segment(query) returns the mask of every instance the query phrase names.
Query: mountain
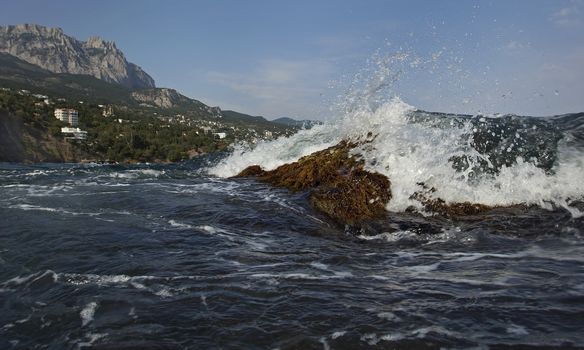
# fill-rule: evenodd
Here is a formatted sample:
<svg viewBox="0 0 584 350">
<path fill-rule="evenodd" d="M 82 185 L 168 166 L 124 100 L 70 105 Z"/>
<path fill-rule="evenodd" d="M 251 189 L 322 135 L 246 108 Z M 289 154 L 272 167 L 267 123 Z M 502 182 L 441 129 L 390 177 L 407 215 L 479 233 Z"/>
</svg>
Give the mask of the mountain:
<svg viewBox="0 0 584 350">
<path fill-rule="evenodd" d="M 19 24 L 21 25 L 0 26 L 0 52 L 9 54 L 54 73 L 65 73 L 81 75 L 89 75 L 107 82 L 117 83 L 131 89 L 154 88 L 155 84 L 154 80 L 138 66 L 127 61 L 123 53 L 116 46 L 114 42 L 107 42 L 98 37 L 92 37 L 84 42 L 64 34 L 61 28 L 50 28 L 34 24 Z"/>
<path fill-rule="evenodd" d="M 253 116 L 246 114 L 230 110 L 225 110 L 221 112 L 221 114 L 224 120 L 229 122 L 242 124 L 265 125 L 274 125 L 273 123 L 267 120 L 261 116 Z"/>
<path fill-rule="evenodd" d="M 54 73 L 19 59 L 14 56 L 8 54 L 0 53 L 0 86 L 7 88 L 33 90 L 37 93 L 59 97 L 65 97 L 77 101 L 81 100 L 90 102 L 101 103 L 130 104 L 137 102 L 133 99 L 130 89 L 115 83 L 109 83 L 98 79 L 88 75 L 78 75 L 63 73 Z"/>
<path fill-rule="evenodd" d="M 72 101 L 84 101 L 99 104 L 113 104 L 144 107 L 156 110 L 171 110 L 175 113 L 182 113 L 206 119 L 215 119 L 220 118 L 226 122 L 241 125 L 247 124 L 251 127 L 258 126 L 272 126 L 281 124 L 273 124 L 262 117 L 256 117 L 245 114 L 227 110 L 223 111 L 218 107 L 211 107 L 197 100 L 184 96 L 173 89 L 163 88 L 153 88 L 133 91 L 116 83 L 109 83 L 87 75 L 78 75 L 63 73 L 53 73 L 8 54 L 0 53 L 0 87 L 11 88 L 17 90 L 23 89 L 51 96 L 67 98 Z"/>
<path fill-rule="evenodd" d="M 307 120 L 298 120 L 286 117 L 282 117 L 277 119 L 271 121 L 271 122 L 287 126 L 293 127 L 306 128 L 308 129 L 316 125 L 319 125 L 323 123 L 319 121 Z"/>
<path fill-rule="evenodd" d="M 155 88 L 132 91 L 128 88 L 116 83 L 109 83 L 87 75 L 80 75 L 64 73 L 54 73 L 29 63 L 9 54 L 0 53 L 0 86 L 7 88 L 33 90 L 37 93 L 68 98 L 74 100 L 81 100 L 89 102 L 108 104 L 112 103 L 116 104 L 138 105 L 155 108 L 187 110 L 201 110 L 217 116 L 222 112 L 217 107 L 210 107 L 197 100 L 192 99 L 180 94 L 175 89 Z"/>
</svg>

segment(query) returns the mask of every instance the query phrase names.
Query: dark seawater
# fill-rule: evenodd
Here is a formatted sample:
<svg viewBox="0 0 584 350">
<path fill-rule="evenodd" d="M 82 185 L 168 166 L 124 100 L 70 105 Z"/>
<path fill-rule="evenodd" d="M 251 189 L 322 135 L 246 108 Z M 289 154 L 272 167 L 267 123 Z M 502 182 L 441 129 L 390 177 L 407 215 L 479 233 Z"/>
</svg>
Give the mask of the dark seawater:
<svg viewBox="0 0 584 350">
<path fill-rule="evenodd" d="M 120 166 L 114 165 L 0 165 L 0 349 L 296 349 L 475 348 L 500 348 L 521 346 L 584 347 L 584 221 L 563 210 L 526 209 L 500 210 L 462 222 L 395 213 L 390 220 L 395 231 L 370 237 L 351 236 L 308 208 L 304 197 L 269 187 L 249 179 L 231 180 L 204 175 L 201 164 Z"/>
</svg>

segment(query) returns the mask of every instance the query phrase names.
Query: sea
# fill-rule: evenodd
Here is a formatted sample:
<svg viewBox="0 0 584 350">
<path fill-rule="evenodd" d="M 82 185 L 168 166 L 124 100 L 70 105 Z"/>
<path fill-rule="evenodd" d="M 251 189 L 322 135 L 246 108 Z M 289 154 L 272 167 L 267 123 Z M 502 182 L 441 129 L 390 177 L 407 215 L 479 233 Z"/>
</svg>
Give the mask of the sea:
<svg viewBox="0 0 584 350">
<path fill-rule="evenodd" d="M 0 164 L 0 349 L 427 349 L 584 348 L 584 113 L 541 118 L 506 115 L 459 115 L 422 112 L 395 97 L 373 108 L 354 110 L 334 122 L 315 126 L 286 138 L 234 146 L 229 152 L 174 164 Z M 269 170 L 345 139 L 361 141 L 353 153 L 364 161 L 367 169 L 386 175 L 391 180 L 392 198 L 386 207 L 388 216 L 362 231 L 340 225 L 310 207 L 306 193 L 294 193 L 247 178 L 231 178 L 247 166 L 257 164 Z M 422 190 L 425 196 L 451 203 L 472 202 L 495 207 L 491 210 L 474 216 L 446 218 L 427 211 L 412 195 Z"/>
</svg>

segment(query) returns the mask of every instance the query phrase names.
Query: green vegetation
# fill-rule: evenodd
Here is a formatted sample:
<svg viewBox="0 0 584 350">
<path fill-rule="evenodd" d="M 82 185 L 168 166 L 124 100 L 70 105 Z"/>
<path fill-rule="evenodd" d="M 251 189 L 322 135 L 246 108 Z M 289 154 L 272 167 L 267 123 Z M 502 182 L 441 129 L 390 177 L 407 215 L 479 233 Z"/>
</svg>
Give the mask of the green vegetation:
<svg viewBox="0 0 584 350">
<path fill-rule="evenodd" d="M 132 98 L 130 90 L 120 85 L 109 83 L 87 75 L 59 74 L 53 73 L 34 65 L 21 60 L 11 55 L 0 53 L 0 86 L 16 90 L 25 89 L 38 93 L 52 96 L 56 98 L 67 98 L 74 101 L 82 100 L 99 104 L 110 103 L 116 103 L 129 105 L 136 104 Z"/>
<path fill-rule="evenodd" d="M 86 141 L 71 141 L 77 148 L 90 155 L 94 161 L 136 162 L 174 162 L 188 159 L 198 155 L 223 150 L 235 141 L 250 140 L 266 137 L 266 133 L 277 136 L 291 133 L 295 130 L 269 123 L 262 118 L 247 121 L 242 117 L 229 119 L 205 114 L 203 109 L 170 108 L 166 109 L 133 105 L 112 105 L 114 115 L 108 116 L 102 115 L 106 106 L 82 101 L 70 102 L 63 99 L 54 100 L 49 96 L 50 103 L 46 104 L 41 96 L 36 97 L 30 92 L 4 88 L 0 93 L 0 108 L 22 119 L 25 126 L 56 137 L 62 137 L 61 127 L 68 126 L 54 117 L 54 108 L 75 108 L 79 114 L 79 128 L 88 132 Z"/>
<path fill-rule="evenodd" d="M 88 131 L 87 150 L 100 155 L 105 159 L 118 162 L 131 161 L 149 162 L 156 161 L 160 162 L 168 161 L 173 162 L 188 159 L 190 154 L 208 153 L 226 148 L 230 140 L 216 140 L 213 134 L 207 133 L 202 128 L 175 123 L 168 123 L 138 109 L 127 108 L 118 110 L 114 117 L 103 117 L 101 108 L 96 105 L 85 105 L 78 106 L 80 117 L 79 128 Z"/>
<path fill-rule="evenodd" d="M 0 53 L 0 108 L 22 119 L 24 126 L 30 130 L 34 138 L 48 135 L 62 139 L 61 127 L 68 126 L 54 117 L 54 108 L 73 108 L 79 111 L 79 128 L 88 132 L 86 141 L 71 141 L 73 147 L 97 161 L 136 162 L 173 162 L 187 159 L 200 154 L 223 150 L 233 142 L 266 139 L 294 133 L 299 128 L 270 122 L 265 119 L 231 111 L 222 111 L 217 107 L 210 107 L 199 101 L 186 97 L 171 89 L 156 88 L 133 91 L 121 85 L 105 82 L 90 76 L 53 73 L 9 55 Z M 105 106 L 113 107 L 113 115 L 103 116 Z M 47 96 L 50 101 L 47 105 L 41 95 Z"/>
<path fill-rule="evenodd" d="M 66 126 L 63 122 L 53 117 L 49 118 L 46 116 L 53 113 L 53 109 L 43 103 L 39 103 L 38 99 L 29 95 L 22 95 L 15 92 L 2 90 L 0 93 L 0 110 L 5 110 L 22 119 L 25 126 L 27 126 L 38 129 L 45 130 L 55 136 L 59 136 L 61 127 Z"/>
</svg>

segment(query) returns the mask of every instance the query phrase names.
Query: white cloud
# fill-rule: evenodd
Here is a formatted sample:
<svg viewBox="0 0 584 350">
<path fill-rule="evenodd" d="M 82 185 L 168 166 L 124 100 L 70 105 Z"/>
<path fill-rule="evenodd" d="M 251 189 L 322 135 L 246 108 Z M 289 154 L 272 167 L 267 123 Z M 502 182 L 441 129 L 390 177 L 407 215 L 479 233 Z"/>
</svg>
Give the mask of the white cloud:
<svg viewBox="0 0 584 350">
<path fill-rule="evenodd" d="M 326 91 L 328 82 L 333 75 L 333 66 L 324 60 L 287 60 L 273 59 L 260 62 L 257 68 L 252 71 L 244 73 L 220 72 L 208 72 L 207 77 L 209 82 L 226 87 L 236 94 L 244 97 L 257 114 L 265 115 L 270 117 L 294 114 L 300 116 L 310 116 L 314 117 L 321 94 Z"/>
<path fill-rule="evenodd" d="M 513 40 L 511 40 L 504 45 L 503 48 L 506 51 L 511 52 L 523 49 L 527 46 L 521 42 Z"/>
<path fill-rule="evenodd" d="M 571 0 L 566 6 L 561 8 L 552 14 L 550 18 L 551 21 L 558 26 L 566 28 L 575 28 L 580 27 L 584 25 L 584 0 Z"/>
</svg>

